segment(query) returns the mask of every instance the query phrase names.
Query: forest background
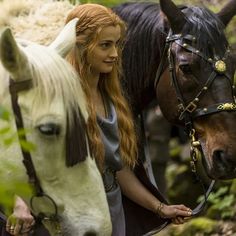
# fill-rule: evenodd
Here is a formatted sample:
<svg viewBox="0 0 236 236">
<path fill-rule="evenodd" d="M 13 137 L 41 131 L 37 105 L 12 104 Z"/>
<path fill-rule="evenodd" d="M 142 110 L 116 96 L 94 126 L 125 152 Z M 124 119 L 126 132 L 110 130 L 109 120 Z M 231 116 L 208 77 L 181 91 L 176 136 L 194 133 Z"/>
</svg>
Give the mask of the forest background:
<svg viewBox="0 0 236 236">
<path fill-rule="evenodd" d="M 84 3 L 97 3 L 111 7 L 127 1 L 123 0 L 82 0 L 78 1 L 74 0 L 57 1 L 47 0 L 0 0 L 0 27 L 10 26 L 15 34 L 17 36 L 32 40 L 43 44 L 47 44 L 57 35 L 64 23 L 65 15 L 75 4 Z M 206 207 L 201 215 L 190 220 L 186 224 L 179 226 L 170 226 L 157 235 L 168 236 L 201 236 L 209 235 L 213 236 L 224 235 L 236 235 L 236 181 L 231 180 L 218 183 L 209 199 Z M 170 150 L 171 160 L 166 173 L 168 181 L 168 197 L 171 203 L 183 203 L 194 207 L 202 197 L 202 191 L 197 184 L 193 185 L 189 164 L 189 157 L 183 159 L 179 158 L 183 147 L 176 144 L 172 146 L 170 141 Z M 9 192 L 13 192 L 16 187 L 23 194 L 28 194 L 29 190 L 27 186 L 8 179 L 5 186 L 0 186 L 0 200 L 5 204 L 6 212 L 11 212 L 12 201 L 7 197 Z M 218 12 L 229 0 L 174 0 L 175 4 L 195 5 L 204 6 L 210 9 L 214 12 Z M 226 29 L 226 34 L 233 49 L 236 50 L 236 18 L 234 18 Z M 8 138 L 4 138 L 9 130 L 8 128 L 0 130 L 0 145 L 9 145 L 16 140 L 16 134 L 7 135 Z M 9 120 L 9 113 L 2 107 L 0 102 L 0 119 Z M 13 167 L 1 165 L 0 170 L 0 178 L 4 178 L 4 168 L 11 168 Z M 32 143 L 23 143 L 25 150 L 31 150 L 34 148 Z M 128 2 L 159 2 L 157 1 L 131 1 Z"/>
</svg>

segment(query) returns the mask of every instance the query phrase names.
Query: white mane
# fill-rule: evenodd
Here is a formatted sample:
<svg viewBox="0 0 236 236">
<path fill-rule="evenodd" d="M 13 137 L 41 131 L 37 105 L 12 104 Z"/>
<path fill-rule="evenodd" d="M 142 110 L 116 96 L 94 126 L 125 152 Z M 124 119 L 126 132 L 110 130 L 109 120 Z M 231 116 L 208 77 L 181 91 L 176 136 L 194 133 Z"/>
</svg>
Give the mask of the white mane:
<svg viewBox="0 0 236 236">
<path fill-rule="evenodd" d="M 86 108 L 86 102 L 85 97 L 80 84 L 80 80 L 77 74 L 74 70 L 73 67 L 52 50 L 40 45 L 36 44 L 32 44 L 22 50 L 26 53 L 31 65 L 32 73 L 31 71 L 34 85 L 38 87 L 37 92 L 34 96 L 34 105 L 33 109 L 38 109 L 42 106 L 44 107 L 50 105 L 53 99 L 63 99 L 66 109 L 69 115 L 72 110 L 77 107 L 80 108 L 85 120 L 87 120 L 88 114 Z"/>
</svg>

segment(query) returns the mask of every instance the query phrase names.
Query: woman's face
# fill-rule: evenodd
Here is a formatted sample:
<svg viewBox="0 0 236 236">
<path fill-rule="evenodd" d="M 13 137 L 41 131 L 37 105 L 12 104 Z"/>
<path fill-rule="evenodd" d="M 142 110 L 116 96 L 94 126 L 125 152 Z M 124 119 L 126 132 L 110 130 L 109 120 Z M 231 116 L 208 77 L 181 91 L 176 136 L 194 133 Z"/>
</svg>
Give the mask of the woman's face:
<svg viewBox="0 0 236 236">
<path fill-rule="evenodd" d="M 121 36 L 121 30 L 119 25 L 115 26 L 108 26 L 103 28 L 98 36 L 98 39 L 93 49 L 89 54 L 87 58 L 88 63 L 91 67 L 91 71 L 94 75 L 98 75 L 101 73 L 108 73 L 112 71 L 114 65 L 115 65 L 118 55 L 117 48 L 118 50 L 118 42 Z"/>
</svg>

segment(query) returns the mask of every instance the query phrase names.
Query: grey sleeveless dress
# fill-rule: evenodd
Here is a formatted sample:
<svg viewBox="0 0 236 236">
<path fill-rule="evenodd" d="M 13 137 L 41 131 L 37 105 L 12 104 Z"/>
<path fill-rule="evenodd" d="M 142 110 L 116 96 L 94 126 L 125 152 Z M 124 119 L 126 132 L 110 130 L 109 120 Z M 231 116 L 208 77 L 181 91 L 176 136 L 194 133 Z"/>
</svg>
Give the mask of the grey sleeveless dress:
<svg viewBox="0 0 236 236">
<path fill-rule="evenodd" d="M 117 117 L 115 109 L 111 102 L 109 105 L 109 114 L 107 118 L 104 118 L 97 116 L 98 126 L 99 124 L 102 139 L 105 149 L 105 170 L 103 176 L 103 180 L 106 192 L 107 199 L 111 216 L 112 226 L 112 236 L 125 236 L 125 221 L 123 208 L 122 203 L 121 191 L 119 186 L 116 180 L 116 171 L 122 170 L 122 163 L 119 151 L 119 141 L 118 134 Z"/>
</svg>

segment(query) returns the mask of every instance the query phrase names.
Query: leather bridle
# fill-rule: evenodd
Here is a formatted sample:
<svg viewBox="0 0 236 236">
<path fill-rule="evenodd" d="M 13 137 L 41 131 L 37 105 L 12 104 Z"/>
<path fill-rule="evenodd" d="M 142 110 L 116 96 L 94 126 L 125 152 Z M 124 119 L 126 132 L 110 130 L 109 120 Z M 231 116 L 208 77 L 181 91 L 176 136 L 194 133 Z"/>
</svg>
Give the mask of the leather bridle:
<svg viewBox="0 0 236 236">
<path fill-rule="evenodd" d="M 54 223 L 58 235 L 61 235 L 60 221 L 58 213 L 58 208 L 54 200 L 48 195 L 44 192 L 40 184 L 32 159 L 30 151 L 26 150 L 21 146 L 21 150 L 23 158 L 23 163 L 25 167 L 29 180 L 29 184 L 33 187 L 34 191 L 34 195 L 31 197 L 30 202 L 31 208 L 34 212 L 35 206 L 35 199 L 40 197 L 50 202 L 54 209 L 54 213 L 48 216 L 42 212 L 35 216 L 36 221 L 50 221 Z M 9 90 L 11 97 L 12 106 L 15 118 L 15 121 L 18 133 L 18 138 L 27 142 L 26 136 L 24 132 L 19 133 L 19 131 L 24 129 L 24 126 L 20 107 L 18 103 L 18 93 L 25 90 L 32 88 L 32 80 L 27 80 L 16 82 L 12 79 L 10 79 Z"/>
<path fill-rule="evenodd" d="M 172 34 L 171 30 L 166 39 L 164 50 L 162 54 L 160 63 L 156 73 L 154 84 L 156 90 L 166 64 L 166 59 L 167 59 L 170 77 L 174 87 L 177 96 L 178 102 L 179 114 L 179 120 L 184 120 L 186 132 L 189 136 L 191 140 L 190 145 L 191 166 L 192 172 L 196 173 L 196 161 L 204 155 L 202 150 L 200 141 L 195 136 L 196 132 L 193 126 L 193 120 L 199 117 L 221 112 L 223 111 L 232 112 L 236 111 L 236 106 L 234 94 L 234 87 L 233 82 L 230 78 L 227 73 L 227 66 L 225 61 L 230 51 L 227 49 L 223 58 L 216 56 L 213 58 L 208 58 L 201 52 L 186 42 L 193 42 L 197 39 L 192 35 Z M 177 76 L 175 70 L 175 64 L 174 57 L 171 51 L 171 47 L 174 42 L 184 49 L 200 57 L 212 66 L 212 71 L 205 83 L 197 93 L 191 101 L 186 103 L 180 89 Z M 232 101 L 226 101 L 221 103 L 213 104 L 203 107 L 199 107 L 199 102 L 203 94 L 206 93 L 209 88 L 213 83 L 215 79 L 219 74 L 229 81 L 232 93 Z M 204 186 L 205 195 L 205 199 L 194 209 L 192 215 L 198 215 L 204 207 L 206 203 L 208 197 L 215 183 L 215 180 L 212 180 L 207 190 L 206 191 Z"/>
</svg>

